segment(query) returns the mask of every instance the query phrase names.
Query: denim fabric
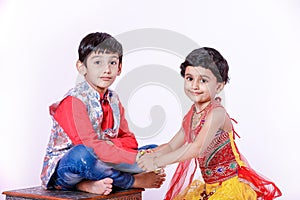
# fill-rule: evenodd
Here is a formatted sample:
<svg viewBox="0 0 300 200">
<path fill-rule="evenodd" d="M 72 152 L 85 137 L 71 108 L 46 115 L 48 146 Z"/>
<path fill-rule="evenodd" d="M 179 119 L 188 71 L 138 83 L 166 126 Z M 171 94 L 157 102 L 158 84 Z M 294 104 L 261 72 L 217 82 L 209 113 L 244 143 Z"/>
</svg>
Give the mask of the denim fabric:
<svg viewBox="0 0 300 200">
<path fill-rule="evenodd" d="M 52 186 L 57 189 L 66 190 L 71 190 L 76 189 L 76 184 L 84 180 L 100 180 L 108 177 L 113 179 L 113 185 L 123 189 L 127 189 L 131 187 L 134 182 L 134 178 L 132 174 L 141 173 L 143 170 L 138 167 L 137 163 L 133 164 L 122 163 L 118 164 L 106 163 L 98 159 L 94 152 L 92 148 L 87 147 L 83 145 L 78 145 L 73 147 L 61 158 L 48 186 Z M 158 145 L 146 145 L 146 146 L 139 148 L 139 150 L 144 149 L 154 148 Z"/>
<path fill-rule="evenodd" d="M 117 170 L 124 172 L 133 173 L 133 174 L 138 173 L 144 172 L 143 171 L 142 169 L 138 167 L 137 163 L 135 162 L 134 164 L 122 163 L 119 164 L 105 163 L 109 166 Z M 148 144 L 150 145 L 141 146 L 143 147 L 138 148 L 138 150 L 145 150 L 154 148 L 158 146 L 159 145 L 152 144 Z"/>
</svg>

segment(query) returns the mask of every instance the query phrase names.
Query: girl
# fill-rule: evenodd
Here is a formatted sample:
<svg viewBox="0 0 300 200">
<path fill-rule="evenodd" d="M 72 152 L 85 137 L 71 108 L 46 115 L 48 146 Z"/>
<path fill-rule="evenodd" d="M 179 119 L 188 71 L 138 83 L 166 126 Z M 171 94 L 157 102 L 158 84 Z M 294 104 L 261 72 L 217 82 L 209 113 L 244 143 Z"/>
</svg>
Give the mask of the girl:
<svg viewBox="0 0 300 200">
<path fill-rule="evenodd" d="M 168 143 L 158 147 L 151 153 L 147 153 L 140 157 L 138 161 L 139 166 L 144 170 L 153 171 L 159 168 L 170 164 L 179 162 L 177 169 L 171 181 L 170 187 L 165 197 L 166 200 L 173 199 L 180 200 L 184 199 L 191 200 L 214 200 L 218 199 L 227 200 L 231 199 L 242 200 L 252 200 L 259 199 L 270 200 L 275 198 L 281 196 L 281 192 L 274 183 L 257 174 L 243 159 L 236 147 L 234 140 L 235 134 L 231 120 L 224 107 L 220 104 L 219 100 L 215 100 L 217 94 L 221 92 L 228 80 L 228 73 L 229 67 L 227 62 L 219 52 L 212 48 L 205 47 L 196 49 L 189 54 L 181 65 L 181 74 L 184 79 L 184 89 L 186 94 L 194 103 L 186 115 L 183 120 L 181 129 L 178 132 Z M 198 180 L 192 181 L 197 165 L 199 165 L 204 182 Z M 195 162 L 194 168 L 188 177 L 188 174 L 191 162 Z M 183 189 L 184 182 L 188 180 L 188 187 Z"/>
</svg>

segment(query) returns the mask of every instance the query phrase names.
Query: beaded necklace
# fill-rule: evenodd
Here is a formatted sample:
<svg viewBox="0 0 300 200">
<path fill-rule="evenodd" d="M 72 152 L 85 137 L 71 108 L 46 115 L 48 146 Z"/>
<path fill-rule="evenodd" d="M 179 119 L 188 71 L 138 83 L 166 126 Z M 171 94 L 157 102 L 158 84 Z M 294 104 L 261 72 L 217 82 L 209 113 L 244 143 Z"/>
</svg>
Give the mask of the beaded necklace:
<svg viewBox="0 0 300 200">
<path fill-rule="evenodd" d="M 195 108 L 194 111 L 192 118 L 192 130 L 196 129 L 200 122 L 200 120 L 203 115 L 207 109 L 208 108 L 209 108 L 212 103 L 209 103 L 208 105 L 203 108 L 203 109 L 198 112 L 197 113 Z"/>
</svg>

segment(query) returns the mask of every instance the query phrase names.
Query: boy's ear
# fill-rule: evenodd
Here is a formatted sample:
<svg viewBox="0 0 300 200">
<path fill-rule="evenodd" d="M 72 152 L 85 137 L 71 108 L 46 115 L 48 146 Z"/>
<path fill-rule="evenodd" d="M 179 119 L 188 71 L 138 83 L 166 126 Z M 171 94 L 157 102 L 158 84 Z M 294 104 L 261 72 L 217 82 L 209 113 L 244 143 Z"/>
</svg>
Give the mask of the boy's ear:
<svg viewBox="0 0 300 200">
<path fill-rule="evenodd" d="M 122 68 L 122 63 L 120 63 L 118 67 L 118 71 L 117 75 L 119 76 L 121 74 Z"/>
<path fill-rule="evenodd" d="M 225 85 L 225 82 L 219 82 L 217 86 L 217 93 L 220 93 L 223 89 Z"/>
<path fill-rule="evenodd" d="M 87 69 L 86 71 L 86 65 L 85 67 L 84 63 L 82 63 L 79 59 L 76 63 L 76 67 L 79 73 L 83 76 L 85 76 L 87 72 L 86 73 Z"/>
</svg>

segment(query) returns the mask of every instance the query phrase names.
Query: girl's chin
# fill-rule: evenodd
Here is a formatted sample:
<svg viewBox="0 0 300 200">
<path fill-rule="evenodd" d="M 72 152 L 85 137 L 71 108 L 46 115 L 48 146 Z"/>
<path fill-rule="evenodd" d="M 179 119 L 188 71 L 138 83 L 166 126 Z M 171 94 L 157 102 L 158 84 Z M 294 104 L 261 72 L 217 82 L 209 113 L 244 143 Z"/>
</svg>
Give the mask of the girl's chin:
<svg viewBox="0 0 300 200">
<path fill-rule="evenodd" d="M 194 99 L 190 99 L 195 103 L 202 104 L 202 103 L 206 103 L 210 101 L 209 99 L 205 99 L 207 100 L 192 98 Z"/>
</svg>

